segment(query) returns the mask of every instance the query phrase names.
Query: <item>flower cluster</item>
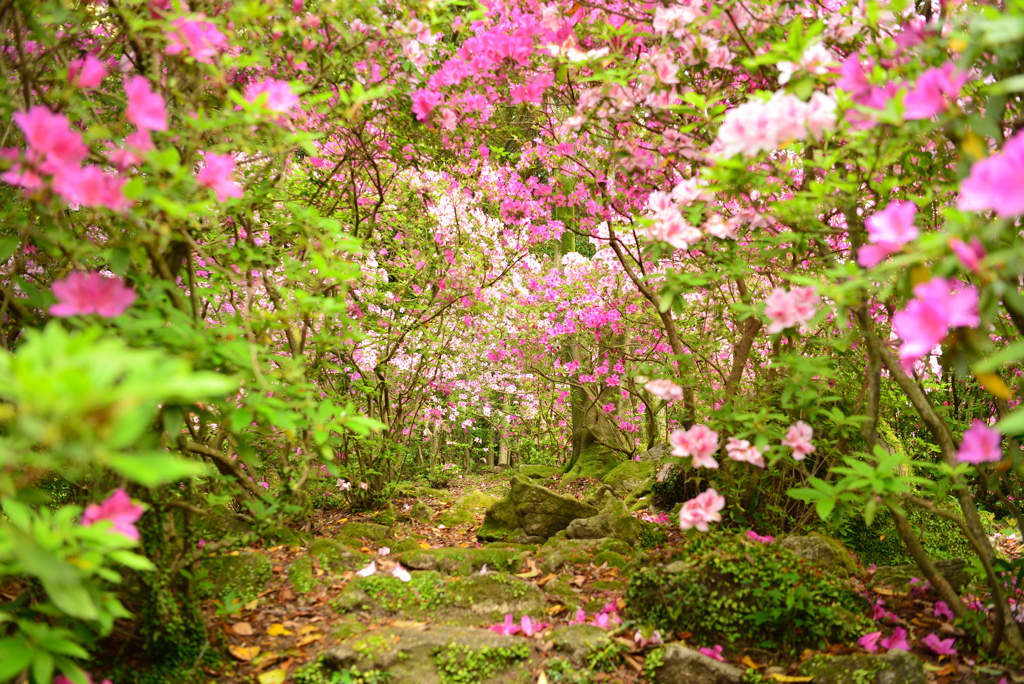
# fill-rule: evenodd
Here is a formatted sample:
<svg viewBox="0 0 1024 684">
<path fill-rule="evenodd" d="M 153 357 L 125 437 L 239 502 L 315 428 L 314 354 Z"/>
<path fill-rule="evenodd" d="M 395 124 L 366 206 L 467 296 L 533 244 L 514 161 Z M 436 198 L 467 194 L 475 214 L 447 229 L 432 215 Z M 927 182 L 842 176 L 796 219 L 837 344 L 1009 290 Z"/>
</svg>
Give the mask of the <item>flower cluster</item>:
<svg viewBox="0 0 1024 684">
<path fill-rule="evenodd" d="M 970 174 L 961 184 L 958 205 L 960 209 L 967 211 L 994 211 L 1001 219 L 1024 213 L 1024 132 L 1019 132 L 1006 143 L 1000 153 L 976 162 L 971 168 Z"/>
<path fill-rule="evenodd" d="M 104 318 L 113 318 L 121 315 L 132 303 L 136 297 L 135 293 L 123 284 L 122 279 L 115 277 L 106 277 L 100 272 L 73 272 L 63 280 L 53 282 L 52 291 L 58 302 L 50 308 L 50 314 L 57 317 L 67 317 L 83 315 L 96 314 Z"/>
<path fill-rule="evenodd" d="M 688 431 L 676 430 L 671 433 L 669 440 L 672 447 L 672 455 L 685 457 L 692 456 L 692 466 L 716 469 L 720 466 L 712 456 L 719 447 L 718 433 L 701 424 L 695 424 Z"/>
<path fill-rule="evenodd" d="M 784 288 L 776 287 L 765 300 L 765 314 L 771 322 L 767 330 L 770 335 L 794 326 L 808 322 L 814 315 L 821 300 L 814 287 L 799 287 L 787 292 Z"/>
<path fill-rule="evenodd" d="M 941 278 L 935 278 L 928 282 L 916 285 L 913 290 L 915 297 L 906 307 L 893 316 L 893 330 L 903 342 L 898 355 L 907 367 L 926 355 L 945 338 L 951 327 L 976 327 L 980 322 L 978 310 L 978 293 L 975 287 L 958 281 Z"/>
<path fill-rule="evenodd" d="M 725 508 L 725 498 L 717 493 L 716 489 L 710 488 L 694 498 L 684 503 L 680 511 L 680 529 L 685 530 L 695 528 L 700 531 L 705 532 L 709 530 L 708 523 L 721 521 L 720 512 Z"/>
<path fill-rule="evenodd" d="M 914 224 L 917 208 L 912 202 L 892 202 L 885 209 L 870 216 L 865 222 L 868 233 L 868 240 L 870 244 L 860 247 L 857 254 L 858 263 L 865 268 L 872 268 L 880 263 L 890 255 L 900 251 L 905 244 L 917 238 L 918 231 Z"/>
<path fill-rule="evenodd" d="M 794 95 L 778 91 L 768 101 L 752 100 L 729 111 L 718 131 L 717 138 L 711 149 L 711 153 L 730 158 L 738 154 L 751 158 L 763 151 L 774 151 L 795 140 L 804 140 L 809 132 L 814 138 L 820 138 L 824 132 L 836 130 L 836 103 L 834 99 L 820 92 L 813 93 L 809 101 L 804 102 Z"/>
</svg>

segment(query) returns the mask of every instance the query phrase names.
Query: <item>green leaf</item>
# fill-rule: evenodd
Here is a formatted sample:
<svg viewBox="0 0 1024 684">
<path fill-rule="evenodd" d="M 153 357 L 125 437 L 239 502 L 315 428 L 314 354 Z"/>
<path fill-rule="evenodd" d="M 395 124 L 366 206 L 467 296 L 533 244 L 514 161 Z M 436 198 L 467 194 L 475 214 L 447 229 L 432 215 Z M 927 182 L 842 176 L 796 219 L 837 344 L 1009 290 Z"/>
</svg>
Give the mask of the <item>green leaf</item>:
<svg viewBox="0 0 1024 684">
<path fill-rule="evenodd" d="M 816 505 L 816 510 L 819 516 L 823 520 L 827 520 L 831 514 L 834 508 L 836 503 L 835 499 L 829 498 L 821 498 Z"/>
<path fill-rule="evenodd" d="M 133 569 L 141 571 L 153 571 L 157 568 L 148 558 L 125 550 L 115 550 L 107 554 L 112 560 Z"/>
<path fill-rule="evenodd" d="M 15 252 L 20 244 L 20 238 L 13 236 L 6 237 L 0 237 L 0 262 L 6 262 Z"/>
<path fill-rule="evenodd" d="M 8 681 L 24 671 L 31 664 L 33 654 L 29 647 L 22 638 L 14 637 L 0 640 L 0 681 Z"/>
<path fill-rule="evenodd" d="M 189 477 L 201 475 L 205 472 L 205 467 L 200 463 L 179 458 L 166 453 L 155 452 L 155 453 L 132 455 L 117 455 L 110 458 L 109 465 L 124 476 L 146 487 L 153 487 Z"/>
<path fill-rule="evenodd" d="M 1018 410 L 996 423 L 995 428 L 997 431 L 1005 435 L 1013 435 L 1024 434 L 1024 409 L 1018 409 Z"/>
<path fill-rule="evenodd" d="M 44 651 L 40 651 L 35 654 L 32 665 L 32 675 L 34 680 L 42 684 L 51 682 L 54 670 L 54 657 L 49 653 Z"/>
<path fill-rule="evenodd" d="M 85 620 L 95 620 L 99 618 L 98 610 L 89 593 L 77 578 L 71 575 L 68 582 L 53 581 L 45 577 L 39 578 L 49 598 L 58 609 L 70 616 Z"/>
</svg>

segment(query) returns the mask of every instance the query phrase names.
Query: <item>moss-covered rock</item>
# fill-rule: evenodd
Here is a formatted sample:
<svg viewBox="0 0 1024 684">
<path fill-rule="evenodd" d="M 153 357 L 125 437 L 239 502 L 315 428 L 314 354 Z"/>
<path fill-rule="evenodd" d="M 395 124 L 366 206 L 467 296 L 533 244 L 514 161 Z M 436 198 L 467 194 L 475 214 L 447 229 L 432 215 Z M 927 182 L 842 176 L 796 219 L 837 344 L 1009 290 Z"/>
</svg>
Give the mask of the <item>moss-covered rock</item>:
<svg viewBox="0 0 1024 684">
<path fill-rule="evenodd" d="M 922 578 L 922 573 L 916 564 L 895 566 L 881 566 L 877 568 L 872 578 L 872 583 L 881 586 L 887 586 L 899 589 L 908 589 L 913 578 Z M 954 558 L 933 561 L 936 569 L 950 584 L 957 591 L 962 589 L 970 582 L 970 576 L 967 560 Z"/>
<path fill-rule="evenodd" d="M 483 526 L 478 532 L 478 539 L 490 541 L 514 538 L 517 533 L 521 531 L 526 540 L 543 540 L 568 527 L 573 520 L 592 516 L 598 513 L 596 508 L 570 497 L 559 495 L 543 487 L 533 484 L 524 477 L 517 475 L 512 478 L 510 491 L 507 496 L 494 504 L 487 510 Z"/>
<path fill-rule="evenodd" d="M 608 447 L 595 443 L 591 443 L 584 449 L 571 469 L 563 475 L 561 482 L 563 486 L 579 478 L 591 478 L 600 480 L 622 463 L 624 459 L 617 453 Z"/>
<path fill-rule="evenodd" d="M 853 517 L 846 521 L 837 536 L 849 549 L 855 552 L 863 564 L 894 566 L 914 563 L 897 531 L 888 510 L 879 510 L 871 527 L 866 525 L 861 517 Z M 916 508 L 910 507 L 907 512 L 909 522 L 914 528 L 926 553 L 934 559 L 964 558 L 973 556 L 973 549 L 964 537 L 956 523 L 945 518 L 930 515 Z M 951 497 L 941 505 L 958 515 L 962 515 L 958 502 Z"/>
<path fill-rule="evenodd" d="M 801 558 L 820 568 L 824 571 L 847 577 L 857 572 L 857 566 L 851 552 L 838 540 L 816 532 L 801 536 L 791 535 L 781 540 L 779 544 Z"/>
<path fill-rule="evenodd" d="M 601 651 L 613 642 L 607 630 L 591 625 L 571 625 L 554 629 L 550 637 L 557 651 L 570 659 L 578 665 L 584 665 L 586 656 L 595 651 Z"/>
<path fill-rule="evenodd" d="M 433 509 L 422 501 L 416 501 L 410 512 L 410 517 L 414 520 L 425 523 L 430 522 L 434 513 Z"/>
<path fill-rule="evenodd" d="M 374 541 L 381 541 L 387 537 L 390 527 L 383 525 L 373 523 L 357 522 L 348 522 L 341 526 L 339 534 L 348 537 L 356 539 L 362 539 Z"/>
<path fill-rule="evenodd" d="M 628 564 L 629 561 L 622 555 L 613 551 L 602 551 L 594 556 L 593 561 L 595 565 L 600 566 L 606 563 L 608 567 L 625 568 Z"/>
<path fill-rule="evenodd" d="M 444 574 L 466 576 L 478 571 L 485 565 L 492 571 L 507 572 L 517 569 L 520 564 L 521 553 L 514 549 L 490 548 L 444 548 L 427 550 L 417 549 L 400 554 L 400 562 L 407 568 L 417 570 L 438 570 Z"/>
<path fill-rule="evenodd" d="M 641 461 L 630 460 L 621 463 L 602 478 L 602 483 L 612 488 L 624 496 L 635 490 L 638 486 L 654 474 L 657 467 L 656 463 L 649 461 Z"/>
<path fill-rule="evenodd" d="M 421 548 L 420 544 L 420 540 L 413 537 L 408 537 L 403 539 L 396 541 L 390 543 L 391 553 L 397 555 L 409 551 L 417 550 Z"/>
<path fill-rule="evenodd" d="M 822 655 L 815 656 L 800 664 L 799 675 L 813 677 L 814 684 L 926 684 L 927 676 L 922 661 L 908 652 L 896 649 L 882 655 L 860 654 L 840 655 L 836 656 Z"/>
<path fill-rule="evenodd" d="M 805 648 L 823 648 L 826 644 L 853 641 L 867 631 L 870 624 L 863 615 L 867 603 L 844 581 L 830 573 L 825 573 L 778 544 L 758 544 L 740 535 L 712 532 L 686 536 L 678 560 L 663 567 L 642 567 L 633 572 L 625 597 L 629 616 L 638 622 L 656 627 L 665 635 L 685 630 L 695 633 L 696 645 L 734 643 L 798 654 Z"/>
<path fill-rule="evenodd" d="M 390 504 L 373 516 L 375 523 L 388 528 L 392 527 L 397 522 L 399 515 L 397 508 L 394 504 Z"/>
<path fill-rule="evenodd" d="M 221 597 L 231 594 L 245 603 L 254 599 L 263 591 L 265 585 L 272 575 L 272 567 L 270 562 L 263 554 L 254 552 L 242 552 L 235 555 L 226 555 L 203 558 L 200 564 L 213 588 L 209 595 Z"/>
<path fill-rule="evenodd" d="M 580 599 L 580 593 L 573 590 L 572 586 L 567 582 L 559 578 L 555 578 L 545 583 L 543 589 L 546 594 L 563 603 L 570 604 L 576 604 Z"/>
<path fill-rule="evenodd" d="M 290 582 L 294 590 L 299 593 L 308 593 L 314 590 L 316 586 L 316 582 L 314 576 L 314 570 L 313 557 L 310 555 L 304 555 L 292 562 L 288 570 L 288 574 Z"/>
<path fill-rule="evenodd" d="M 482 491 L 476 491 L 458 498 L 452 505 L 450 509 L 441 516 L 440 521 L 447 526 L 452 527 L 463 524 L 475 524 L 477 515 L 486 513 L 487 509 L 497 503 L 499 499 L 492 495 Z"/>
<path fill-rule="evenodd" d="M 603 513 L 598 515 L 572 521 L 566 529 L 566 539 L 597 539 L 614 538 L 629 544 L 638 544 L 641 521 L 629 516 Z"/>
<path fill-rule="evenodd" d="M 598 547 L 598 551 L 611 551 L 626 557 L 630 556 L 635 552 L 635 547 L 617 539 L 611 538 L 602 541 Z"/>
<path fill-rule="evenodd" d="M 555 466 L 539 465 L 523 465 L 518 468 L 517 473 L 530 479 L 537 480 L 547 479 L 560 473 L 561 469 Z"/>
<path fill-rule="evenodd" d="M 354 550 L 334 540 L 322 538 L 317 538 L 310 544 L 310 553 L 316 556 L 321 567 L 329 572 L 338 573 L 347 570 L 352 570 L 365 565 L 369 560 L 369 556 Z"/>
</svg>

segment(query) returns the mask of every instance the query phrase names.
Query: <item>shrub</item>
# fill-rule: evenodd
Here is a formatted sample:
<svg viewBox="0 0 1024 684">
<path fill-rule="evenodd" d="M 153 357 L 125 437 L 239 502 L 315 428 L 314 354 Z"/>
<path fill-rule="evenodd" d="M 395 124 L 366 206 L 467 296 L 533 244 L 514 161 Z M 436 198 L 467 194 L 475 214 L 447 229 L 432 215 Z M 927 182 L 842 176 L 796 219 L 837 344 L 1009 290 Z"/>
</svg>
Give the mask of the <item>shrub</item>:
<svg viewBox="0 0 1024 684">
<path fill-rule="evenodd" d="M 668 634 L 684 630 L 693 632 L 697 640 L 707 645 L 722 641 L 794 653 L 862 635 L 866 620 L 857 614 L 866 607 L 865 602 L 835 577 L 828 577 L 779 545 L 754 543 L 742 537 L 716 534 L 705 534 L 686 541 L 684 567 L 675 573 L 655 568 L 642 568 L 631 578 L 626 595 L 629 614 L 638 622 L 651 625 Z"/>
</svg>

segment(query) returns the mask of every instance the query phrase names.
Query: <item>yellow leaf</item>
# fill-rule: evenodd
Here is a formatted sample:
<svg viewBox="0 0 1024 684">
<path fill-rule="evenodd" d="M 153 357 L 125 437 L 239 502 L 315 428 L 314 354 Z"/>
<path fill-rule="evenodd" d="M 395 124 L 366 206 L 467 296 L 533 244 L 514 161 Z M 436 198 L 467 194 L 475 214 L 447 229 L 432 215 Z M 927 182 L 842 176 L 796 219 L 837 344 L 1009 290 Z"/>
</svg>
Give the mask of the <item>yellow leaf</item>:
<svg viewBox="0 0 1024 684">
<path fill-rule="evenodd" d="M 258 598 L 244 604 L 245 609 L 251 611 L 257 609 L 259 602 Z"/>
<path fill-rule="evenodd" d="M 283 624 L 275 623 L 270 626 L 267 630 L 267 634 L 270 636 L 291 636 L 293 633 L 286 629 Z"/>
<path fill-rule="evenodd" d="M 963 138 L 961 142 L 961 150 L 974 160 L 978 160 L 987 156 L 987 147 L 985 141 L 982 137 L 972 130 L 968 130 L 967 134 Z"/>
<path fill-rule="evenodd" d="M 741 664 L 745 665 L 750 668 L 757 670 L 763 667 L 748 656 L 745 655 L 741 660 Z"/>
<path fill-rule="evenodd" d="M 313 633 L 318 631 L 318 627 L 311 625 L 306 625 L 298 630 L 298 634 L 301 636 Z"/>
<path fill-rule="evenodd" d="M 282 684 L 285 682 L 287 675 L 287 670 L 283 668 L 279 668 L 267 672 L 259 676 L 258 679 L 259 684 Z"/>
<path fill-rule="evenodd" d="M 516 576 L 523 579 L 527 579 L 538 576 L 541 574 L 539 570 L 534 570 L 527 572 L 523 573 L 519 573 L 514 576 Z"/>
<path fill-rule="evenodd" d="M 813 677 L 807 676 L 789 676 L 777 673 L 769 673 L 769 676 L 778 682 L 788 683 L 807 682 L 813 681 Z"/>
<path fill-rule="evenodd" d="M 967 49 L 968 45 L 967 41 L 963 39 L 959 38 L 954 38 L 949 40 L 948 45 L 949 49 L 954 52 L 962 52 Z"/>
<path fill-rule="evenodd" d="M 998 375 L 994 373 L 975 373 L 975 376 L 978 381 L 988 392 L 1001 399 L 1007 400 L 1012 397 L 1012 391 Z"/>
<path fill-rule="evenodd" d="M 542 671 L 539 676 L 538 681 L 537 679 L 537 684 L 548 684 L 548 678 L 546 677 L 546 673 Z"/>
<path fill-rule="evenodd" d="M 321 634 L 311 634 L 301 638 L 297 643 L 296 646 L 301 648 L 311 643 L 321 640 L 324 636 Z"/>
<path fill-rule="evenodd" d="M 432 548 L 430 544 L 424 541 L 419 541 L 419 545 L 421 549 L 429 550 Z"/>
<path fill-rule="evenodd" d="M 931 279 L 931 274 L 928 268 L 921 266 L 916 266 L 911 271 L 911 284 L 915 286 L 919 284 L 929 282 Z"/>
<path fill-rule="evenodd" d="M 238 660 L 244 662 L 249 662 L 259 654 L 261 650 L 259 646 L 254 646 L 248 647 L 236 645 L 229 645 L 228 649 L 230 654 Z"/>
<path fill-rule="evenodd" d="M 548 606 L 545 610 L 546 614 L 553 616 L 557 615 L 562 612 L 566 610 L 566 606 L 559 604 Z"/>
</svg>

